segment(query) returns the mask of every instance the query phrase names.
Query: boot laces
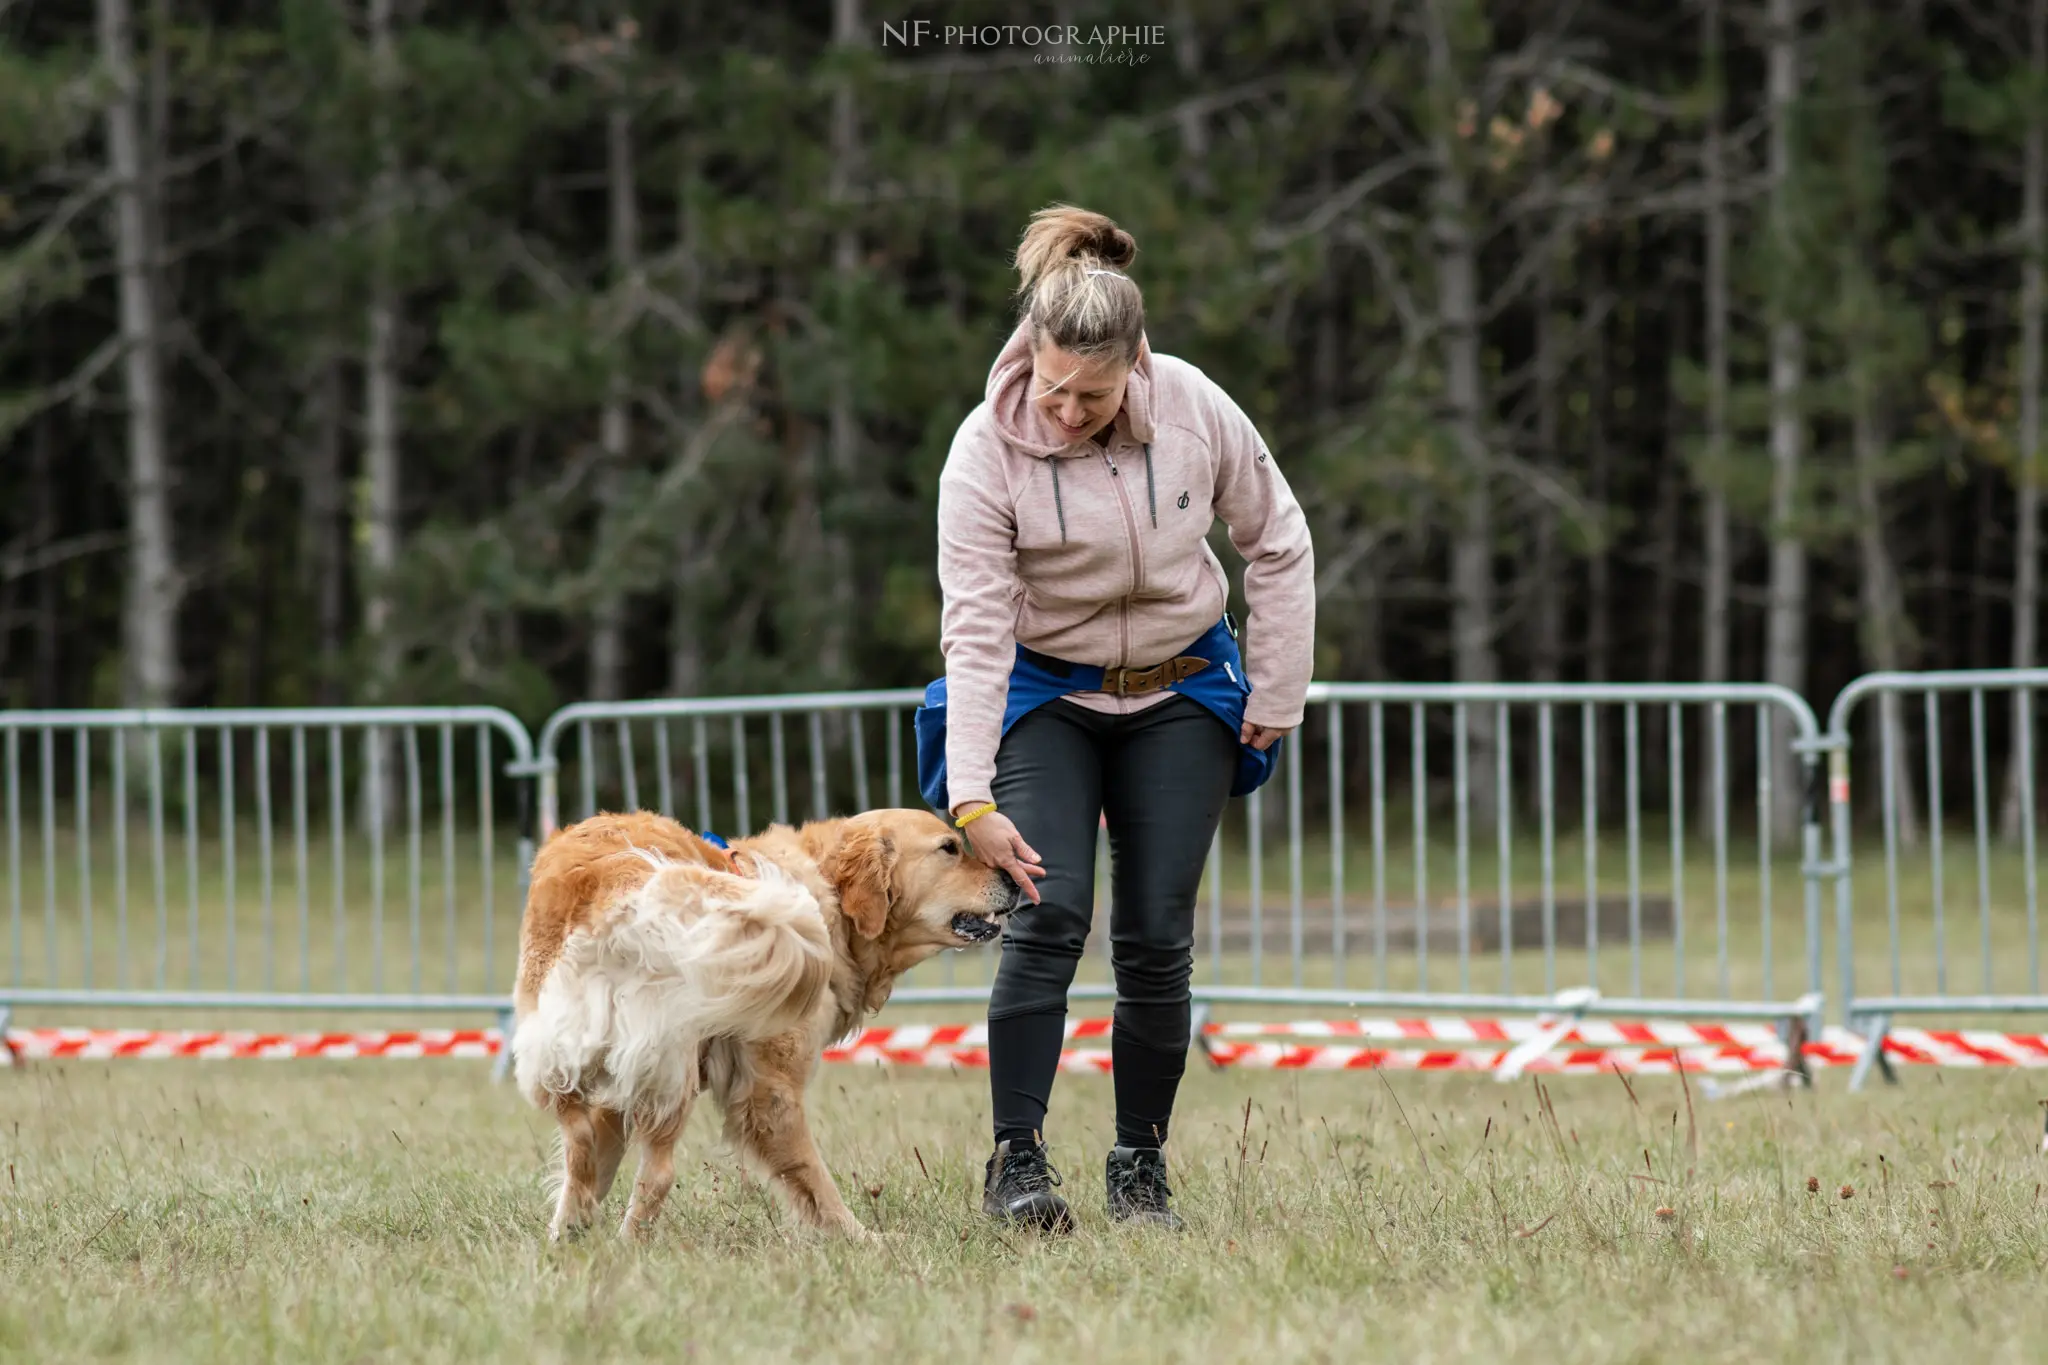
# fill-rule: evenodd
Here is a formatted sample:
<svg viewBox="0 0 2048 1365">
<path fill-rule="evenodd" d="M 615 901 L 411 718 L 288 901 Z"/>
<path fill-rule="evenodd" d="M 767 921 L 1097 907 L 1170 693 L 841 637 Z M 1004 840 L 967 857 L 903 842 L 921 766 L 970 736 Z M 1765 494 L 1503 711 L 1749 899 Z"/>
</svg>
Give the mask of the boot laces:
<svg viewBox="0 0 2048 1365">
<path fill-rule="evenodd" d="M 1039 1192 L 1063 1184 L 1059 1172 L 1051 1164 L 1042 1146 L 1019 1147 L 1013 1144 L 1006 1156 L 998 1158 L 1001 1164 L 996 1176 L 997 1188 L 1007 1194 L 1023 1194 Z"/>
<path fill-rule="evenodd" d="M 1132 1207 L 1148 1210 L 1165 1210 L 1172 1193 L 1167 1181 L 1163 1161 L 1132 1159 L 1113 1163 L 1109 1175 L 1112 1195 Z"/>
</svg>

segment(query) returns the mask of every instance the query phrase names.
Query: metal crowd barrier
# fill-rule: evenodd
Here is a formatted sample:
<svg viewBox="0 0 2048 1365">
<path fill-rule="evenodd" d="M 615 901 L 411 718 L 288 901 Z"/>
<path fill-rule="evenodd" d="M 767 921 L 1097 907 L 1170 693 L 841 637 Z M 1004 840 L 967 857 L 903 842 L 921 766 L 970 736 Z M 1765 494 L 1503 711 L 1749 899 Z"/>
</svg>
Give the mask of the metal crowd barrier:
<svg viewBox="0 0 2048 1365">
<path fill-rule="evenodd" d="M 1196 996 L 1200 1002 L 1464 1010 L 1549 1010 L 1570 989 L 1588 1013 L 1793 1019 L 1816 1028 L 1822 957 L 1818 886 L 1807 873 L 1822 851 L 1816 782 L 1801 783 L 1792 832 L 1775 830 L 1774 783 L 1785 765 L 1812 775 L 1821 745 L 1812 710 L 1793 692 L 1763 685 L 1316 685 L 1274 783 L 1234 805 L 1211 851 L 1198 911 Z M 916 805 L 911 719 L 921 693 L 904 691 L 575 704 L 553 715 L 535 741 L 543 831 L 600 810 L 651 806 L 699 828 L 731 832 L 885 805 Z M 892 1001 L 904 1005 L 983 1001 L 996 954 L 948 955 L 908 976 Z M 1077 999 L 1113 998 L 1107 959 L 1107 840 L 1099 847 L 1096 921 L 1073 993 Z"/>
<path fill-rule="evenodd" d="M 1864 676 L 1836 698 L 1825 734 L 1799 696 L 1767 685 L 1317 685 L 1273 783 L 1232 807 L 1210 851 L 1196 918 L 1196 996 L 1205 1008 L 1228 1004 L 1478 1012 L 1533 1011 L 1773 1019 L 1817 1031 L 1823 986 L 1822 886 L 1834 883 L 1837 1015 L 1870 1041 L 1853 1083 L 1885 1065 L 1881 1042 L 1894 1016 L 2048 1013 L 2041 975 L 2032 700 L 2048 669 Z M 494 707 L 0 712 L 0 1022 L 11 1007 L 504 1013 L 534 837 L 596 809 L 647 806 L 728 835 L 881 805 L 917 805 L 911 720 L 920 692 L 895 691 L 572 705 L 551 716 L 537 738 Z M 985 998 L 997 953 L 978 949 L 921 966 L 894 998 L 902 1005 L 972 1004 Z M 1073 995 L 1113 998 L 1106 948 L 1108 850 L 1099 849 L 1096 920 Z M 1880 848 L 1856 858 L 1851 757 L 1876 760 L 1858 767 Z M 1959 850 L 1951 828 L 1962 811 L 1972 834 Z"/>
<path fill-rule="evenodd" d="M 1830 794 L 1841 1008 L 1849 1028 L 1865 1039 L 1850 1085 L 1859 1089 L 1874 1066 L 1895 1080 L 1882 1046 L 1896 1015 L 2001 1015 L 2048 1012 L 2042 985 L 2038 890 L 2033 692 L 2048 687 L 2048 669 L 1866 674 L 1845 688 L 1829 710 Z M 1851 800 L 1852 757 L 1875 750 L 1877 759 L 1862 790 L 1876 793 L 1882 851 L 1883 920 L 1876 925 L 1878 899 L 1858 901 Z M 1951 856 L 1947 823 L 1958 806 L 1967 810 L 1971 837 L 1959 856 Z M 1969 760 L 1959 784 L 1943 753 L 1966 748 Z"/>
<path fill-rule="evenodd" d="M 525 727 L 496 707 L 204 710 L 0 711 L 0 902 L 6 939 L 0 967 L 0 1029 L 18 1006 L 307 1011 L 504 1012 L 532 848 L 527 832 L 532 750 Z"/>
</svg>

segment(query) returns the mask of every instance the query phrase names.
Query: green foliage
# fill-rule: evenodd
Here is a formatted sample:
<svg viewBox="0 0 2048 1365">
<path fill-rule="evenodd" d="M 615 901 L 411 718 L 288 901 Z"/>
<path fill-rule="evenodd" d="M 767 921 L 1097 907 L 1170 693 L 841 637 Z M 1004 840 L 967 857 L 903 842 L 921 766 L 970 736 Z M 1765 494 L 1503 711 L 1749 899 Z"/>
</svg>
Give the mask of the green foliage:
<svg viewBox="0 0 2048 1365">
<path fill-rule="evenodd" d="M 1769 325 L 1794 319 L 1807 345 L 1800 404 L 1809 452 L 1796 529 L 1817 561 L 1816 668 L 1846 674 L 1859 646 L 1824 634 L 1855 588 L 1852 422 L 1874 402 L 1888 436 L 1877 471 L 1914 610 L 1997 633 L 2005 537 L 1975 533 L 1975 480 L 2013 465 L 2016 168 L 2026 123 L 2046 101 L 2019 55 L 1932 4 L 1928 33 L 1834 9 L 1812 22 L 1783 216 L 1762 191 L 1762 53 L 1731 11 L 1721 64 L 1708 70 L 1691 10 L 1651 38 L 1610 5 L 1525 15 L 1467 1 L 1441 10 L 1452 61 L 1433 78 L 1425 10 L 1395 4 L 1095 5 L 1089 23 L 1166 26 L 1144 65 L 1042 65 L 1024 51 L 948 45 L 835 47 L 816 6 L 618 14 L 547 0 L 501 9 L 400 6 L 391 80 L 380 80 L 358 10 L 324 0 L 136 18 L 149 147 L 163 147 L 161 278 L 190 700 L 495 699 L 530 716 L 582 692 L 595 605 L 626 595 L 628 692 L 666 689 L 671 652 L 695 645 L 714 689 L 921 683 L 938 657 L 933 525 L 939 469 L 1016 315 L 1010 254 L 1031 211 L 1059 199 L 1108 211 L 1137 236 L 1153 347 L 1198 364 L 1236 397 L 1280 455 L 1317 531 L 1325 655 L 1420 678 L 1446 669 L 1445 554 L 1475 476 L 1445 420 L 1437 197 L 1448 149 L 1475 246 L 1502 676 L 1526 671 L 1516 626 L 1545 594 L 1569 600 L 1567 669 L 1588 667 L 1595 613 L 1611 625 L 1610 677 L 1690 667 L 1699 494 L 1726 494 L 1743 554 L 1759 545 L 1769 502 Z M 0 582 L 0 697 L 85 698 L 119 649 L 125 454 L 99 71 L 90 15 L 40 10 L 0 40 L 0 563 L 81 537 L 103 546 Z M 399 300 L 400 562 L 391 576 L 398 675 L 380 678 L 364 632 L 366 305 L 381 280 Z M 1704 442 L 1698 142 L 1712 97 L 1726 96 L 1733 228 L 1730 440 L 1712 465 Z M 630 116 L 640 272 L 612 260 L 606 128 L 614 110 Z M 1536 377 L 1537 264 L 1548 260 L 1557 372 L 1546 395 Z M 626 455 L 604 467 L 602 411 L 624 395 Z M 986 18 L 980 7 L 950 0 L 918 9 L 936 26 Z M 857 113 L 850 159 L 833 139 L 840 92 Z M 848 467 L 831 446 L 836 411 L 856 432 Z M 315 506 L 330 449 L 340 505 Z M 1550 579 L 1535 577 L 1535 545 L 1556 543 Z"/>
</svg>

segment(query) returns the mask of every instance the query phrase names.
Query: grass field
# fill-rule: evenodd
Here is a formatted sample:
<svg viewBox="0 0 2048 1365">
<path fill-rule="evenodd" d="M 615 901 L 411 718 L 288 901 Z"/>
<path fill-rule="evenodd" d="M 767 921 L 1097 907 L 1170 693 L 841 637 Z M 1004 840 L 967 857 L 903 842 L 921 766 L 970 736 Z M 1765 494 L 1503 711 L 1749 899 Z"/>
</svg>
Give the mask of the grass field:
<svg viewBox="0 0 2048 1365">
<path fill-rule="evenodd" d="M 974 1210 L 985 1143 L 986 1077 L 828 1067 L 812 1092 L 822 1145 L 843 1191 L 882 1244 L 858 1249 L 806 1234 L 716 1146 L 708 1108 L 692 1121 L 675 1194 L 650 1246 L 626 1247 L 605 1231 L 563 1248 L 545 1243 L 551 1127 L 476 1062 L 61 1064 L 0 1074 L 0 1359 L 28 1361 L 454 1361 L 458 1360 L 1277 1361 L 2037 1361 L 2048 1336 L 2048 1158 L 2040 1153 L 2042 1077 L 1913 1073 L 1907 1086 L 1850 1096 L 1832 1075 L 1815 1091 L 1690 1102 L 1677 1078 L 1558 1078 L 1541 1087 L 1444 1076 L 1190 1073 L 1171 1151 L 1185 1234 L 1116 1229 L 1101 1212 L 1101 1155 L 1110 1138 L 1108 1080 L 1061 1077 L 1049 1127 L 1082 1230 L 1060 1244 L 991 1228 Z"/>
</svg>

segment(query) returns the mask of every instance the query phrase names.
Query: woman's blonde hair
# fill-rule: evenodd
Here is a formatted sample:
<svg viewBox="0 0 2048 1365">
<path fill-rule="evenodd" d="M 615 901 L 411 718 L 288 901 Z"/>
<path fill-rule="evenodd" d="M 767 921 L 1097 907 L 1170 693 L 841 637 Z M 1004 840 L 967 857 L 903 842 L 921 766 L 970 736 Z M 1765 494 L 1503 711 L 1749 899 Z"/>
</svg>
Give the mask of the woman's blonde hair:
<svg viewBox="0 0 2048 1365">
<path fill-rule="evenodd" d="M 1144 329 L 1143 297 L 1137 284 L 1125 271 L 1138 252 L 1134 238 L 1106 216 L 1070 205 L 1056 204 L 1035 212 L 1014 257 L 1034 347 L 1047 341 L 1081 358 L 1112 356 L 1127 364 L 1135 363 Z"/>
</svg>

